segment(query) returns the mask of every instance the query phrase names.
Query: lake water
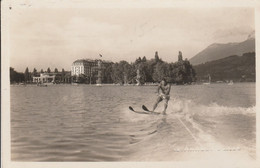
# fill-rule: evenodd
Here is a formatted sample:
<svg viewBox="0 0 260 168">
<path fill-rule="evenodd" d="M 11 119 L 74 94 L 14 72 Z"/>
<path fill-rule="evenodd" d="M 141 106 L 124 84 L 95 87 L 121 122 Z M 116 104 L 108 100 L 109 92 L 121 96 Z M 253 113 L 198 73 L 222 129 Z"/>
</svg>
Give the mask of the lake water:
<svg viewBox="0 0 260 168">
<path fill-rule="evenodd" d="M 11 86 L 11 160 L 16 161 L 180 161 L 204 159 L 224 159 L 229 158 L 255 160 L 256 132 L 255 83 L 235 83 L 234 85 L 220 84 L 202 85 L 172 86 L 171 97 L 167 111 L 167 115 L 155 115 L 137 114 L 129 110 L 128 105 L 139 111 L 144 103 L 150 109 L 156 99 L 156 86 L 104 86 L 100 87 L 85 85 L 74 86 L 70 85 L 55 85 L 46 87 L 28 86 Z M 162 111 L 164 104 L 159 104 L 157 111 Z"/>
</svg>

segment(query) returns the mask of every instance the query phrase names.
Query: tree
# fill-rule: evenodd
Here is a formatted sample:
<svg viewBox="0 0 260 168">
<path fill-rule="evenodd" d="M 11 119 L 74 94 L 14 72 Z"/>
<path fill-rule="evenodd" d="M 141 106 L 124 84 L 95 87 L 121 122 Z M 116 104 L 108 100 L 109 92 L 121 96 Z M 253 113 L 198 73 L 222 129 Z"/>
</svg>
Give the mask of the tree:
<svg viewBox="0 0 260 168">
<path fill-rule="evenodd" d="M 153 77 L 153 75 L 156 63 L 155 59 L 154 59 L 147 61 L 146 66 L 147 64 L 147 66 L 145 74 L 146 72 L 146 81 L 149 82 L 154 82 L 152 75 Z"/>
<path fill-rule="evenodd" d="M 24 78 L 26 83 L 29 82 L 30 78 L 29 70 L 28 67 L 27 67 L 24 74 Z"/>
<path fill-rule="evenodd" d="M 142 58 L 142 62 L 146 62 L 147 60 L 145 56 Z"/>
<path fill-rule="evenodd" d="M 138 63 L 142 62 L 142 60 L 140 56 L 137 60 L 136 58 L 135 64 L 140 64 Z"/>
<path fill-rule="evenodd" d="M 32 76 L 33 74 L 34 78 L 37 74 L 37 71 L 35 67 L 33 70 Z"/>
<path fill-rule="evenodd" d="M 139 71 L 139 81 L 142 85 L 143 84 L 146 82 L 147 74 L 147 63 L 142 61 L 142 62 L 139 63 L 135 65 L 135 70 L 136 72 Z"/>
<path fill-rule="evenodd" d="M 155 61 L 158 62 L 159 60 L 158 52 L 156 50 L 155 55 Z"/>
<path fill-rule="evenodd" d="M 44 73 L 43 69 L 41 69 L 40 73 Z"/>
<path fill-rule="evenodd" d="M 61 82 L 63 82 L 64 84 L 65 80 L 65 76 L 66 74 L 63 68 L 62 67 L 61 78 Z"/>
<path fill-rule="evenodd" d="M 51 71 L 49 67 L 48 66 L 47 73 L 51 73 Z"/>
<path fill-rule="evenodd" d="M 10 67 L 10 83 L 14 83 L 16 79 L 16 73 L 14 69 L 15 68 Z"/>
<path fill-rule="evenodd" d="M 71 83 L 72 79 L 70 71 L 69 73 L 65 73 L 64 79 L 65 81 L 65 83 Z"/>
<path fill-rule="evenodd" d="M 119 66 L 119 63 L 115 63 L 112 67 L 112 76 L 111 76 L 114 83 L 122 83 L 122 71 Z"/>
<path fill-rule="evenodd" d="M 56 73 L 58 73 L 58 69 L 56 67 L 54 71 Z"/>
<path fill-rule="evenodd" d="M 103 73 L 102 78 L 102 83 L 113 83 L 112 76 L 112 68 L 113 64 L 111 63 L 112 64 L 108 63 L 110 64 L 104 64 L 103 68 L 104 67 L 102 70 L 102 75 Z"/>
<path fill-rule="evenodd" d="M 74 82 L 78 82 L 78 79 L 76 75 L 72 75 L 74 76 L 71 76 L 71 81 Z"/>
<path fill-rule="evenodd" d="M 15 68 L 10 67 L 10 82 L 11 84 L 15 83 L 24 82 L 24 78 L 26 76 L 22 73 L 17 72 L 13 69 Z"/>
<path fill-rule="evenodd" d="M 184 61 L 179 61 L 175 63 L 170 64 L 169 70 L 169 74 L 170 80 L 178 84 L 188 84 L 196 80 L 196 75 L 195 71 L 189 61 L 187 59 Z"/>
<path fill-rule="evenodd" d="M 155 69 L 153 75 L 153 80 L 158 82 L 160 81 L 165 77 L 169 77 L 169 73 L 168 75 L 169 69 L 169 65 L 166 63 L 158 63 L 157 65 L 156 63 Z"/>
<path fill-rule="evenodd" d="M 126 61 L 121 61 L 118 63 L 116 63 L 112 65 L 112 73 L 111 77 L 114 83 L 118 83 L 122 84 L 125 83 L 129 83 L 130 80 L 131 82 L 134 77 L 132 71 L 133 73 L 133 68 L 131 64 L 130 64 Z"/>
<path fill-rule="evenodd" d="M 80 83 L 86 83 L 86 76 L 84 74 L 80 74 L 77 78 L 77 82 Z"/>
<path fill-rule="evenodd" d="M 179 50 L 178 61 L 182 61 L 183 60 L 182 56 L 182 52 L 180 51 Z"/>
</svg>

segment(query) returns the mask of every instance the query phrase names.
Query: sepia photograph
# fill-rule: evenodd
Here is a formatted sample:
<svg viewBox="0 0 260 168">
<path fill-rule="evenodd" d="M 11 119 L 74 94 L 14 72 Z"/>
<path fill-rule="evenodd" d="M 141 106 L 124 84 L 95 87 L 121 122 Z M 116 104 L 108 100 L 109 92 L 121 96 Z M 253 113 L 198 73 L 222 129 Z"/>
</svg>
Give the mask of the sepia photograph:
<svg viewBox="0 0 260 168">
<path fill-rule="evenodd" d="M 2 27 L 3 40 L 4 46 L 1 58 L 6 57 L 2 70 L 8 78 L 2 89 L 9 88 L 1 92 L 7 95 L 5 103 L 1 102 L 7 110 L 2 110 L 2 121 L 5 120 L 2 131 L 2 143 L 7 152 L 3 152 L 2 158 L 6 159 L 6 167 L 13 167 L 7 161 L 15 164 L 34 163 L 48 163 L 50 168 L 55 163 L 101 163 L 106 167 L 105 162 L 114 163 L 180 163 L 205 162 L 214 167 L 256 167 L 257 155 L 257 93 L 257 82 L 256 58 L 257 54 L 256 35 L 256 8 L 252 5 L 210 5 L 206 6 L 189 4 L 172 5 L 145 3 L 141 5 L 110 4 L 99 5 L 80 1 L 51 1 L 41 2 L 26 0 L 20 2 L 10 1 L 3 1 L 7 4 L 1 6 L 3 18 L 9 20 Z"/>
</svg>

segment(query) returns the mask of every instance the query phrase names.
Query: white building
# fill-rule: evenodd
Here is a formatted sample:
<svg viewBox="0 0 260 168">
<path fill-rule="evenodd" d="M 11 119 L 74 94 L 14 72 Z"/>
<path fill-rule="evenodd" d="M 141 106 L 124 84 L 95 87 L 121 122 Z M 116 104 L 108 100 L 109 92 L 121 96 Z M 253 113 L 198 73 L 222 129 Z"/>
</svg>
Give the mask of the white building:
<svg viewBox="0 0 260 168">
<path fill-rule="evenodd" d="M 74 76 L 74 75 L 79 76 L 81 74 L 83 74 L 87 76 L 91 76 L 96 70 L 98 64 L 98 60 L 82 59 L 78 60 L 77 60 L 72 63 L 71 68 L 71 75 Z"/>
<path fill-rule="evenodd" d="M 54 83 L 55 79 L 55 76 L 57 76 L 53 73 L 42 73 L 41 72 L 40 77 L 33 77 L 33 83 Z"/>
</svg>

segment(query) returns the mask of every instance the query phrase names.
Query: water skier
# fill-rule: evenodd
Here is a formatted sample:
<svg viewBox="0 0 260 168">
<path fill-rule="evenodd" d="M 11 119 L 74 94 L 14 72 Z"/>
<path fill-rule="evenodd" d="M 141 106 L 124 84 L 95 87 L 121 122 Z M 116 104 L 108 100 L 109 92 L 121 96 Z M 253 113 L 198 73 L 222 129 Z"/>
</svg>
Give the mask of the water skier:
<svg viewBox="0 0 260 168">
<path fill-rule="evenodd" d="M 169 96 L 171 88 L 170 82 L 169 84 L 165 78 L 164 77 L 158 86 L 156 94 L 157 92 L 158 96 L 157 99 L 153 107 L 153 111 L 152 109 L 153 113 L 159 103 L 162 101 L 164 101 L 164 110 L 162 114 L 166 115 L 164 114 L 166 114 L 166 110 L 168 105 L 169 98 L 170 100 L 170 94 Z"/>
</svg>

